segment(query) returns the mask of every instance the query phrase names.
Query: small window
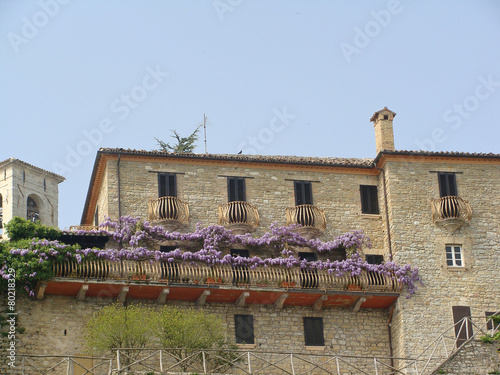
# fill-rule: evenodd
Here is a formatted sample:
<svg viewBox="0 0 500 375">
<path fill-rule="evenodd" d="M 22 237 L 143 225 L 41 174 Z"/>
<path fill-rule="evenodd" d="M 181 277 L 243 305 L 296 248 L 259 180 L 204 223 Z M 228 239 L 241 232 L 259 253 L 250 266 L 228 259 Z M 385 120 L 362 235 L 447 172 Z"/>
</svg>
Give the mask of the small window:
<svg viewBox="0 0 500 375">
<path fill-rule="evenodd" d="M 455 173 L 438 173 L 439 185 L 440 193 L 440 197 L 451 196 L 457 196 L 457 192 L 456 177 Z"/>
<path fill-rule="evenodd" d="M 235 323 L 235 331 L 236 343 L 241 344 L 254 344 L 255 339 L 254 338 L 253 315 L 234 315 Z"/>
<path fill-rule="evenodd" d="M 322 318 L 314 317 L 304 317 L 303 320 L 304 324 L 305 346 L 324 346 L 323 323 Z"/>
<path fill-rule="evenodd" d="M 466 341 L 473 336 L 473 329 L 471 319 L 471 311 L 469 306 L 452 306 L 452 310 L 454 323 L 456 342 L 457 349 Z"/>
<path fill-rule="evenodd" d="M 295 181 L 294 183 L 295 197 L 296 206 L 310 204 L 308 205 L 313 205 L 312 196 L 312 186 L 311 182 L 307 181 Z"/>
<path fill-rule="evenodd" d="M 487 321 L 487 330 L 495 331 L 496 329 L 500 328 L 500 324 L 499 322 L 496 326 L 494 323 L 496 323 L 490 317 L 497 316 L 499 315 L 495 315 L 495 312 L 485 312 L 485 314 Z"/>
<path fill-rule="evenodd" d="M 97 226 L 99 225 L 99 208 L 97 204 L 96 207 L 94 215 L 94 225 Z"/>
<path fill-rule="evenodd" d="M 446 256 L 447 266 L 452 267 L 463 267 L 464 265 L 463 260 L 463 256 L 462 247 L 459 245 L 446 245 Z"/>
<path fill-rule="evenodd" d="M 46 179 L 44 179 L 43 182 L 43 187 L 45 193 L 46 190 Z"/>
<path fill-rule="evenodd" d="M 177 196 L 176 185 L 176 175 L 171 173 L 161 173 L 157 175 L 159 176 L 158 177 L 159 197 L 167 197 L 165 196 L 175 197 Z"/>
<path fill-rule="evenodd" d="M 30 196 L 27 199 L 27 220 L 33 222 L 38 222 L 40 219 L 39 209 L 37 204 L 35 200 Z"/>
<path fill-rule="evenodd" d="M 383 255 L 366 254 L 365 256 L 366 258 L 366 262 L 370 264 L 373 264 L 378 265 L 383 263 L 384 262 L 384 258 Z"/>
<path fill-rule="evenodd" d="M 362 210 L 362 214 L 379 214 L 378 195 L 377 190 L 377 186 L 367 185 L 360 185 L 361 202 Z"/>
<path fill-rule="evenodd" d="M 229 177 L 228 180 L 228 202 L 241 201 L 246 201 L 245 192 L 245 178 Z"/>
</svg>

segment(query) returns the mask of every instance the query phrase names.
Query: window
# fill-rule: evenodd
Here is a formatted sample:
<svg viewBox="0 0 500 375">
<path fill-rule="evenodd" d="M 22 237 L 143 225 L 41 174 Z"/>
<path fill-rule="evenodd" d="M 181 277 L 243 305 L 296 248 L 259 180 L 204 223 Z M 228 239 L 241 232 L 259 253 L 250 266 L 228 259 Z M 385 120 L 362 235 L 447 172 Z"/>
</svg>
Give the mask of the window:
<svg viewBox="0 0 500 375">
<path fill-rule="evenodd" d="M 236 343 L 241 344 L 254 344 L 255 339 L 254 338 L 253 315 L 234 315 L 235 323 L 235 331 Z"/>
<path fill-rule="evenodd" d="M 3 201 L 1 193 L 0 196 L 0 237 L 3 233 Z"/>
<path fill-rule="evenodd" d="M 32 222 L 36 222 L 40 220 L 39 209 L 37 204 L 35 200 L 30 196 L 29 196 L 27 200 L 27 220 Z"/>
<path fill-rule="evenodd" d="M 240 265 L 236 265 L 232 267 L 233 269 L 232 273 L 233 275 L 233 284 L 241 284 L 239 283 L 247 284 L 249 283 L 249 279 L 248 266 Z M 249 250 L 243 249 L 231 249 L 231 256 L 235 257 L 240 256 L 238 257 L 249 258 Z"/>
<path fill-rule="evenodd" d="M 487 329 L 493 331 L 499 328 L 500 327 L 500 323 L 495 326 L 494 324 L 495 322 L 491 319 L 489 319 L 493 316 L 497 316 L 495 314 L 495 312 L 485 312 L 485 314 L 487 321 Z"/>
<path fill-rule="evenodd" d="M 362 213 L 365 214 L 379 214 L 379 212 L 377 186 L 365 185 L 360 185 L 361 203 Z"/>
<path fill-rule="evenodd" d="M 178 264 L 174 262 L 161 261 L 161 278 L 166 279 L 170 281 L 176 282 L 180 281 L 179 275 Z M 160 245 L 160 252 L 167 253 L 173 251 L 179 247 L 175 246 L 172 246 Z"/>
<path fill-rule="evenodd" d="M 384 258 L 383 255 L 366 254 L 365 256 L 366 258 L 366 262 L 370 264 L 377 264 L 375 265 L 381 264 L 384 262 Z"/>
<path fill-rule="evenodd" d="M 311 182 L 307 181 L 295 181 L 294 183 L 295 197 L 296 206 L 308 204 L 310 205 L 313 204 L 312 201 L 312 187 Z"/>
<path fill-rule="evenodd" d="M 304 269 L 300 268 L 300 277 L 301 287 L 306 288 L 318 288 L 318 277 L 316 269 Z M 298 252 L 298 256 L 300 260 L 305 260 L 309 262 L 317 261 L 317 254 L 309 252 Z"/>
<path fill-rule="evenodd" d="M 464 266 L 463 262 L 463 258 L 462 249 L 461 245 L 446 245 L 446 256 L 447 266 L 452 267 L 462 267 Z"/>
<path fill-rule="evenodd" d="M 440 196 L 440 197 L 451 196 L 457 196 L 457 192 L 456 177 L 455 173 L 438 173 Z"/>
<path fill-rule="evenodd" d="M 176 175 L 171 173 L 160 173 L 159 172 L 158 177 L 159 197 L 167 197 L 165 196 L 175 197 L 177 196 L 176 185 Z"/>
<path fill-rule="evenodd" d="M 305 346 L 324 346 L 323 325 L 322 318 L 312 317 L 304 317 L 303 320 L 304 324 Z"/>
<path fill-rule="evenodd" d="M 245 179 L 243 178 L 233 177 L 229 177 L 228 180 L 228 202 L 241 201 L 246 201 L 245 194 Z"/>
<path fill-rule="evenodd" d="M 473 333 L 471 319 L 471 312 L 469 306 L 452 306 L 453 317 L 455 328 L 456 346 L 459 347 L 468 339 L 472 337 Z"/>
</svg>

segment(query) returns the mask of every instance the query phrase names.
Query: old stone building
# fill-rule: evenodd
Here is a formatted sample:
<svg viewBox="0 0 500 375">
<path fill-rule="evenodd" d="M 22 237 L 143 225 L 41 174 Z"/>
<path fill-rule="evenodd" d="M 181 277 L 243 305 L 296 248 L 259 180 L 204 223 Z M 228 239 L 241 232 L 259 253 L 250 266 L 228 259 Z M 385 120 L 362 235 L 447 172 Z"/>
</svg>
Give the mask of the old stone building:
<svg viewBox="0 0 500 375">
<path fill-rule="evenodd" d="M 375 130 L 376 157 L 372 159 L 317 157 L 184 154 L 124 149 L 100 149 L 97 154 L 81 222 L 84 228 L 95 226 L 107 217 L 137 216 L 163 226 L 170 231 L 194 232 L 197 226 L 222 225 L 236 233 L 249 233 L 256 237 L 263 235 L 271 225 L 299 224 L 302 236 L 328 241 L 350 230 L 362 230 L 372 239 L 373 247 L 364 249 L 363 255 L 370 264 L 389 260 L 417 267 L 424 283 L 412 297 L 395 280 L 365 272 L 355 278 L 337 278 L 325 271 L 306 271 L 299 268 L 276 270 L 270 268 L 198 267 L 195 273 L 188 265 L 166 266 L 157 261 L 142 264 L 147 280 L 130 278 L 138 262 L 131 261 L 112 277 L 111 265 L 104 274 L 87 269 L 70 277 L 63 272 L 39 288 L 36 302 L 23 306 L 26 315 L 43 317 L 36 334 L 26 333 L 27 353 L 43 347 L 42 353 L 80 354 L 82 322 L 102 306 L 115 301 L 141 302 L 154 308 L 165 304 L 202 309 L 215 313 L 224 320 L 228 336 L 242 348 L 260 352 L 289 353 L 314 356 L 308 361 L 319 366 L 315 371 L 348 374 L 375 373 L 374 362 L 379 374 L 390 374 L 390 365 L 407 374 L 423 374 L 437 367 L 450 353 L 486 325 L 488 316 L 500 309 L 500 244 L 500 155 L 452 152 L 400 151 L 395 149 L 393 131 L 394 112 L 384 108 L 371 117 Z M 436 357 L 426 366 L 426 349 L 444 332 L 458 322 L 451 332 L 452 344 L 446 348 L 444 357 Z M 346 258 L 345 252 L 324 255 L 307 248 L 293 248 L 295 256 L 309 261 Z M 266 256 L 266 251 L 237 247 L 224 250 L 229 254 L 243 257 Z M 166 242 L 157 244 L 156 250 L 169 251 L 183 244 Z M 500 370 L 499 365 L 489 361 L 480 371 Z M 275 363 L 266 373 L 282 373 Z M 210 282 L 207 276 L 216 271 L 218 276 Z"/>
<path fill-rule="evenodd" d="M 39 221 L 46 226 L 58 227 L 58 184 L 64 181 L 64 177 L 55 174 L 14 158 L 11 158 L 0 162 L 0 238 L 2 238 L 3 232 L 3 223 L 8 223 L 12 218 L 16 216 L 28 219 L 34 221 Z"/>
</svg>

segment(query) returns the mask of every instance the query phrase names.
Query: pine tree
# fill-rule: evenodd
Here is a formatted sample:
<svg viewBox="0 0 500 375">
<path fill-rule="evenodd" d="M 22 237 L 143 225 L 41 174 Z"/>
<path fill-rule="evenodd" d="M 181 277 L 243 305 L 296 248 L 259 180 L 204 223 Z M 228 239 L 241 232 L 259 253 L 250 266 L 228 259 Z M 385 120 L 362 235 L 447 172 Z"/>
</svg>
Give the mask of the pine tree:
<svg viewBox="0 0 500 375">
<path fill-rule="evenodd" d="M 174 130 L 171 131 L 175 134 L 171 137 L 176 139 L 177 143 L 173 145 L 173 146 L 155 137 L 155 139 L 158 143 L 159 147 L 159 151 L 163 151 L 175 153 L 192 153 L 196 145 L 194 144 L 198 139 L 198 131 L 202 125 L 199 125 L 192 134 L 186 137 L 182 137 Z"/>
</svg>

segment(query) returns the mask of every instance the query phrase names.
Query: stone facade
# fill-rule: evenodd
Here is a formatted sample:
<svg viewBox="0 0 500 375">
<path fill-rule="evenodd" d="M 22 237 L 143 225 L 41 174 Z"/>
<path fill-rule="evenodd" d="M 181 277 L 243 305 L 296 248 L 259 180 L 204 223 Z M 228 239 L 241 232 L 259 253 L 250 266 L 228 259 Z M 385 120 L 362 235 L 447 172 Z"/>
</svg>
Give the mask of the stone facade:
<svg viewBox="0 0 500 375">
<path fill-rule="evenodd" d="M 39 168 L 14 158 L 0 162 L 0 209 L 3 223 L 7 223 L 14 217 L 28 218 L 28 202 L 34 202 L 33 212 L 37 212 L 37 219 L 44 225 L 55 227 L 58 225 L 58 184 L 64 181 L 63 177 L 56 174 Z"/>
</svg>

